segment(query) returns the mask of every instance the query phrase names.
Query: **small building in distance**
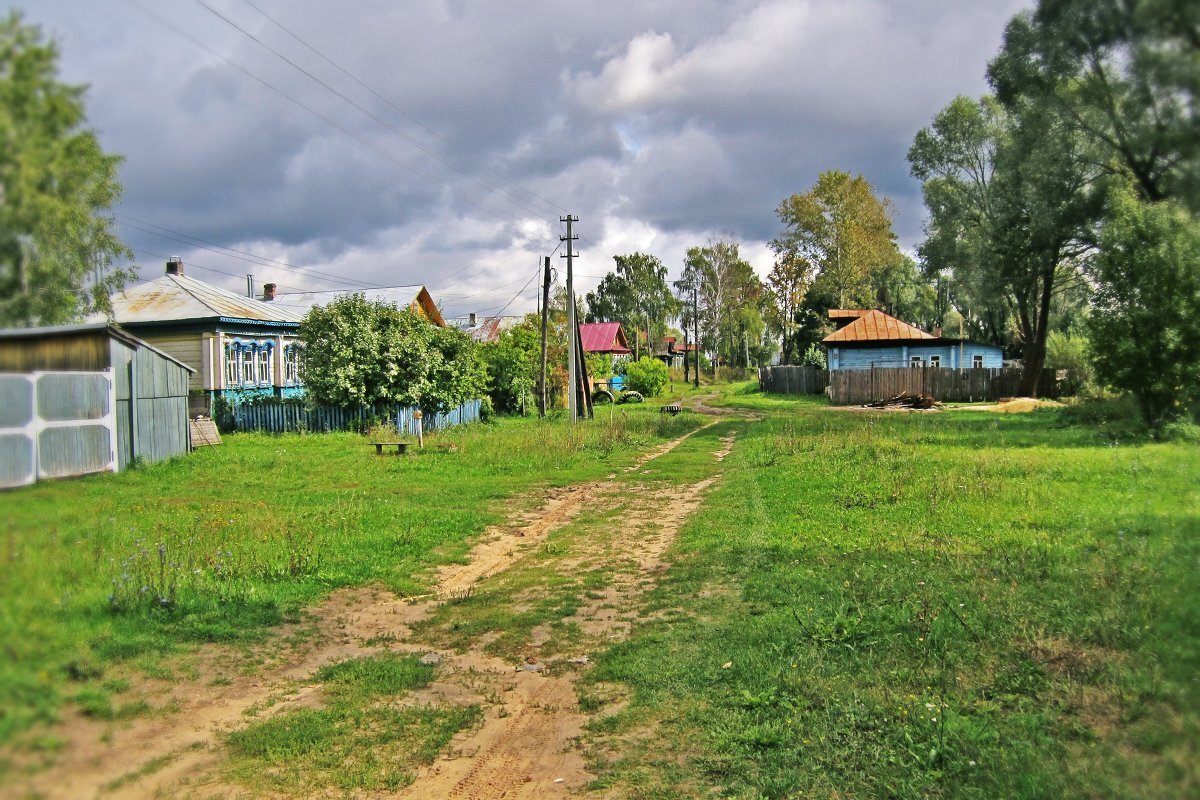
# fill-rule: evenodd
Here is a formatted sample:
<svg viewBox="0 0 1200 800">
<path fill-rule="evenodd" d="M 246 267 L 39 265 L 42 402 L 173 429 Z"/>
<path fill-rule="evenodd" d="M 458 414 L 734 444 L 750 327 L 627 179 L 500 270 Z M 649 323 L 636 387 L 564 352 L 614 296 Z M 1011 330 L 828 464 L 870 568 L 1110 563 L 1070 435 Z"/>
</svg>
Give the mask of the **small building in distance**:
<svg viewBox="0 0 1200 800">
<path fill-rule="evenodd" d="M 838 329 L 821 340 L 827 351 L 829 370 L 842 370 L 907 367 L 980 368 L 997 369 L 1003 367 L 1003 350 L 997 346 L 944 337 L 931 334 L 878 310 L 834 309 L 828 312 Z"/>
<path fill-rule="evenodd" d="M 599 322 L 597 323 L 582 323 L 578 325 L 584 354 L 606 354 L 616 357 L 629 357 L 631 351 L 620 322 Z"/>
<path fill-rule="evenodd" d="M 489 316 L 481 317 L 475 313 L 471 313 L 466 316 L 449 319 L 447 323 L 470 336 L 475 343 L 493 343 L 498 341 L 503 333 L 516 327 L 525 321 L 527 315 Z"/>
<path fill-rule="evenodd" d="M 192 413 L 210 415 L 212 398 L 233 393 L 281 395 L 300 393 L 298 329 L 302 312 L 230 292 L 184 274 L 184 264 L 178 258 L 167 261 L 165 274 L 154 280 L 136 285 L 112 297 L 113 321 L 193 369 L 188 388 L 192 391 Z"/>
<path fill-rule="evenodd" d="M 189 452 L 188 384 L 193 368 L 110 323 L 98 323 L 0 331 L 0 488 L 21 485 L 43 479 L 122 470 L 135 460 L 153 462 Z"/>
</svg>

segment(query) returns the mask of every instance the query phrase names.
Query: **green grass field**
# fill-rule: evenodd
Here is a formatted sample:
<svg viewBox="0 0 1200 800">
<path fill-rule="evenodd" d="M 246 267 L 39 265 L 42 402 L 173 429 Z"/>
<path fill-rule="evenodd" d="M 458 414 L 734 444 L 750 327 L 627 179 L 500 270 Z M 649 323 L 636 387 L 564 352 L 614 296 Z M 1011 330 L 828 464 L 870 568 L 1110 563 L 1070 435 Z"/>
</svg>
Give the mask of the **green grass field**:
<svg viewBox="0 0 1200 800">
<path fill-rule="evenodd" d="M 575 652 L 580 632 L 558 623 L 611 577 L 603 564 L 575 574 L 560 570 L 558 550 L 610 526 L 643 495 L 721 475 L 673 544 L 628 640 L 594 651 L 581 679 L 579 707 L 593 716 L 583 742 L 598 789 L 617 797 L 1173 798 L 1200 795 L 1200 448 L 1192 441 L 1154 442 L 1115 405 L 1005 415 L 962 409 L 931 414 L 828 410 L 820 399 L 765 396 L 740 383 L 710 402 L 750 411 L 760 419 L 727 418 L 654 462 L 653 469 L 622 478 L 610 512 L 584 514 L 468 602 L 444 604 L 423 626 L 423 634 L 457 651 L 486 636 L 487 652 L 516 659 L 535 628 L 550 626 L 549 654 Z M 484 527 L 533 502 L 538 490 L 607 476 L 657 442 L 680 435 L 705 421 L 694 414 L 663 418 L 648 406 L 597 410 L 597 421 L 572 429 L 560 421 L 509 420 L 445 434 L 420 456 L 378 459 L 358 435 L 230 436 L 224 446 L 125 474 L 46 484 L 0 495 L 0 645 L 0 744 L 53 748 L 44 726 L 68 702 L 97 719 L 118 721 L 154 711 L 129 688 L 128 674 L 167 676 L 186 669 L 186 650 L 208 641 L 254 642 L 337 587 L 379 583 L 405 595 L 424 591 L 435 565 L 461 558 Z M 326 704 L 252 722 L 227 740 L 227 773 L 254 792 L 379 791 L 401 787 L 459 730 L 477 723 L 480 708 L 405 707 L 394 700 L 430 680 L 430 671 L 406 657 L 384 656 L 329 667 L 311 679 L 324 685 Z M 711 455 L 729 433 L 737 442 L 723 463 Z"/>
<path fill-rule="evenodd" d="M 600 658 L 586 680 L 611 693 L 615 683 L 634 696 L 629 707 L 594 724 L 601 785 L 624 797 L 688 797 L 715 792 L 730 797 L 1182 797 L 1200 793 L 1196 686 L 1200 671 L 1200 449 L 1193 444 L 1155 444 L 1136 437 L 1136 426 L 1078 426 L 1064 409 L 1009 416 L 967 411 L 926 414 L 833 411 L 812 400 L 734 393 L 726 402 L 764 414 L 766 420 L 746 425 L 724 478 L 676 542 L 674 567 L 651 601 L 662 617 Z"/>
<path fill-rule="evenodd" d="M 684 433 L 699 420 L 659 418 L 650 408 L 621 408 L 602 424 L 571 427 L 563 421 L 510 420 L 449 431 L 431 439 L 425 451 L 408 457 L 381 457 L 357 434 L 285 435 L 233 434 L 219 447 L 203 449 L 170 462 L 118 474 L 47 483 L 0 494 L 0 651 L 0 744 L 39 723 L 52 722 L 66 699 L 97 719 L 117 719 L 148 711 L 144 703 L 121 698 L 127 683 L 110 677 L 113 666 L 131 667 L 156 677 L 171 676 L 161 657 L 198 642 L 260 640 L 267 628 L 292 619 L 334 588 L 377 582 L 405 595 L 423 591 L 433 566 L 463 557 L 474 537 L 503 517 L 506 504 L 533 503 L 532 489 L 604 476 L 655 442 Z"/>
</svg>

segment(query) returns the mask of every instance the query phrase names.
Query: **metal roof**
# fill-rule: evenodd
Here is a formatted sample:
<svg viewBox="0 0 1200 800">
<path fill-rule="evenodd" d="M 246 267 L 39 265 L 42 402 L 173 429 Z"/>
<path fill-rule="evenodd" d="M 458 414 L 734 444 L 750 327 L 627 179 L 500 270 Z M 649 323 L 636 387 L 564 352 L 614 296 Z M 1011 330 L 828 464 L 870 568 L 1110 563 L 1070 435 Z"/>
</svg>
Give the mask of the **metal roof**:
<svg viewBox="0 0 1200 800">
<path fill-rule="evenodd" d="M 292 309 L 235 294 L 185 275 L 166 274 L 156 279 L 130 288 L 112 297 L 114 321 L 125 324 L 212 319 L 226 319 L 281 323 L 298 323 L 303 315 L 295 313 Z"/>
<path fill-rule="evenodd" d="M 486 317 L 479 320 L 475 326 L 457 324 L 458 320 L 452 321 L 453 324 L 469 336 L 474 341 L 480 343 L 497 342 L 501 334 L 524 322 L 525 316 L 501 316 L 499 317 Z"/>
<path fill-rule="evenodd" d="M 828 318 L 832 320 L 849 319 L 857 319 L 869 313 L 869 310 L 857 309 L 830 309 L 828 312 Z"/>
<path fill-rule="evenodd" d="M 103 332 L 110 336 L 134 347 L 147 349 L 185 369 L 192 374 L 197 370 L 171 355 L 109 322 L 90 322 L 77 324 L 14 329 L 0 329 L 0 339 L 47 339 L 96 332 Z"/>
<path fill-rule="evenodd" d="M 619 322 L 602 322 L 579 324 L 580 337 L 585 352 L 616 353 L 627 353 L 631 352 Z"/>
<path fill-rule="evenodd" d="M 872 310 L 864 312 L 853 322 L 822 339 L 825 344 L 911 340 L 932 340 L 934 336 L 880 311 Z M 830 311 L 831 319 L 834 311 Z"/>
<path fill-rule="evenodd" d="M 394 305 L 398 308 L 408 308 L 418 304 L 437 325 L 445 326 L 445 322 L 427 290 L 422 284 L 413 286 L 387 287 L 372 289 L 317 291 L 313 292 L 277 293 L 273 300 L 261 303 L 266 306 L 286 309 L 299 320 L 313 307 L 326 305 L 341 297 L 356 293 L 364 295 L 368 301 L 385 303 Z"/>
</svg>

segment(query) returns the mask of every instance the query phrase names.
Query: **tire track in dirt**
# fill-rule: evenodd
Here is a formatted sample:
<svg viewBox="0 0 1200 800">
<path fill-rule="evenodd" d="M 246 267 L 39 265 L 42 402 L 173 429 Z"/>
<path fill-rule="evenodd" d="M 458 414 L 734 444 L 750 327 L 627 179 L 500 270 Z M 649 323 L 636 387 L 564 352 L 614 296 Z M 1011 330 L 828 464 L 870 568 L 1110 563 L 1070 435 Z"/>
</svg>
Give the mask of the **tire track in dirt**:
<svg viewBox="0 0 1200 800">
<path fill-rule="evenodd" d="M 515 675 L 506 661 L 489 674 L 494 692 L 503 692 L 502 704 L 489 710 L 479 728 L 458 736 L 448 749 L 452 755 L 419 772 L 416 781 L 397 795 L 401 798 L 463 797 L 473 800 L 531 800 L 564 796 L 592 780 L 577 744 L 588 717 L 579 709 L 576 682 L 585 665 L 572 668 L 571 662 L 542 666 L 535 672 L 519 670 Z M 673 491 L 664 501 L 646 503 L 624 516 L 620 544 L 629 561 L 605 592 L 582 603 L 578 611 L 562 621 L 576 624 L 596 645 L 618 641 L 632 634 L 638 602 L 654 585 L 659 572 L 666 566 L 664 556 L 685 521 L 702 502 L 703 494 L 720 476 L 715 475 Z M 558 562 L 559 573 L 582 570 L 596 558 L 612 558 L 608 542 L 588 538 L 579 552 Z M 457 675 L 483 668 L 485 642 L 476 642 L 463 655 L 448 658 L 458 669 L 442 680 L 441 686 L 453 685 Z M 719 462 L 732 451 L 734 436 L 726 436 L 713 456 Z"/>
<path fill-rule="evenodd" d="M 0 790 L 0 797 L 34 796 L 51 800 L 161 796 L 220 797 L 245 795 L 244 789 L 213 777 L 222 755 L 221 736 L 246 724 L 250 709 L 270 705 L 268 716 L 321 702 L 320 687 L 295 685 L 327 664 L 389 650 L 425 653 L 428 649 L 412 641 L 412 627 L 448 599 L 465 596 L 479 582 L 507 569 L 586 509 L 604 503 L 616 488 L 616 474 L 607 479 L 550 491 L 541 506 L 485 533 L 468 555 L 467 563 L 441 566 L 433 594 L 405 599 L 379 587 L 338 590 L 307 614 L 316 624 L 316 634 L 302 634 L 306 624 L 287 626 L 256 650 L 268 663 L 258 674 L 226 677 L 230 667 L 246 667 L 246 656 L 226 646 L 204 646 L 194 667 L 195 679 L 174 682 L 166 689 L 165 706 L 176 710 L 116 724 L 99 722 L 70 711 L 52 733 L 64 742 L 54 765 L 13 780 Z M 472 786 L 510 786 L 507 794 L 448 794 L 428 793 L 403 796 L 538 797 L 546 795 L 511 793 L 530 773 L 504 764 L 523 764 L 517 752 L 546 752 L 546 742 L 578 737 L 580 722 L 564 718 L 547 725 L 557 709 L 575 706 L 574 683 L 569 678 L 531 673 L 512 673 L 512 666 L 479 652 L 449 658 L 444 671 L 453 677 L 417 694 L 417 700 L 457 702 L 482 696 L 478 687 L 467 686 L 462 676 L 505 675 L 509 698 L 518 711 L 505 713 L 504 740 L 481 744 Z M 688 438 L 717 423 L 713 421 L 644 453 L 625 471 L 630 472 L 672 451 Z M 552 755 L 528 766 L 581 774 L 581 758 L 558 759 Z M 279 652 L 291 635 L 302 639 L 289 652 Z M 163 689 L 147 682 L 149 691 L 163 697 Z M 489 709 L 487 720 L 501 715 Z"/>
</svg>

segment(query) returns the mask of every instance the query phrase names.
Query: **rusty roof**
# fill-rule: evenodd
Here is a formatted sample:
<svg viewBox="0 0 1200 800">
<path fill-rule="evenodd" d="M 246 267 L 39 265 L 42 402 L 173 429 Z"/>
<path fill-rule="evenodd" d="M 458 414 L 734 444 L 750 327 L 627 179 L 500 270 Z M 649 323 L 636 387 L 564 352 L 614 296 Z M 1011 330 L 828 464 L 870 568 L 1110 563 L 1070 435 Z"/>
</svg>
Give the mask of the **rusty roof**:
<svg viewBox="0 0 1200 800">
<path fill-rule="evenodd" d="M 623 354 L 631 352 L 619 322 L 601 322 L 599 323 L 584 323 L 579 325 L 580 337 L 585 352 L 609 353 Z"/>
<path fill-rule="evenodd" d="M 828 318 L 832 320 L 855 319 L 859 318 L 869 313 L 869 310 L 861 309 L 830 309 L 828 312 Z"/>
<path fill-rule="evenodd" d="M 398 309 L 410 308 L 422 310 L 426 317 L 439 326 L 445 327 L 446 323 L 428 291 L 423 285 L 407 286 L 352 290 L 338 290 L 305 292 L 277 293 L 274 300 L 264 303 L 264 305 L 285 309 L 301 318 L 313 307 L 325 305 L 341 297 L 356 293 L 363 294 L 368 301 L 385 303 L 395 305 Z"/>
<path fill-rule="evenodd" d="M 856 320 L 821 340 L 826 344 L 837 344 L 848 343 L 935 339 L 932 335 L 880 311 L 873 310 L 862 312 Z"/>
<path fill-rule="evenodd" d="M 458 326 L 476 342 L 481 343 L 490 343 L 499 341 L 501 334 L 524 322 L 525 316 L 512 315 L 510 316 L 488 317 L 481 318 L 474 327 L 466 326 Z"/>
<path fill-rule="evenodd" d="M 149 282 L 138 284 L 112 297 L 113 319 L 120 324 L 129 324 L 210 319 L 220 318 L 282 323 L 298 323 L 302 314 L 298 315 L 291 310 L 233 293 L 188 276 L 168 274 Z"/>
</svg>

